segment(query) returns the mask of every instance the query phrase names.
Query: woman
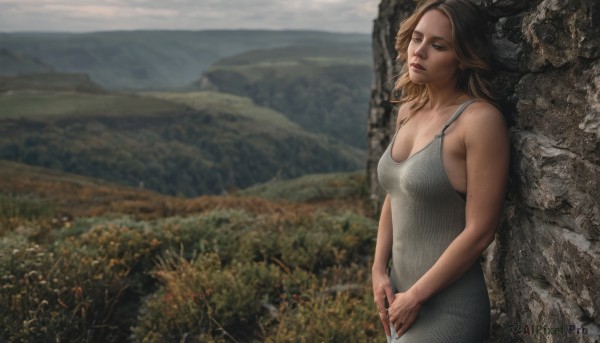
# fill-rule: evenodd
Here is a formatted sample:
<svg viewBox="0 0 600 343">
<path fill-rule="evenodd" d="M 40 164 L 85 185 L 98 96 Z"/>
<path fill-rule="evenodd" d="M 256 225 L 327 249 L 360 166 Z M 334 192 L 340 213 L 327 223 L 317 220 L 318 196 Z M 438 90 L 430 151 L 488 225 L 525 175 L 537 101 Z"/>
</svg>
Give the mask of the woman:
<svg viewBox="0 0 600 343">
<path fill-rule="evenodd" d="M 484 17 L 476 6 L 465 0 L 431 0 L 423 4 L 402 23 L 396 39 L 396 47 L 400 60 L 405 63 L 395 88 L 401 95 L 395 136 L 379 161 L 378 172 L 380 183 L 387 193 L 381 212 L 372 275 L 374 299 L 389 342 L 481 342 L 488 337 L 490 314 L 488 294 L 479 260 L 483 251 L 493 240 L 502 209 L 509 162 L 509 143 L 506 125 L 500 112 L 492 103 L 492 96 L 484 76 L 489 69 L 488 59 L 490 48 Z M 390 276 L 386 273 L 390 257 L 392 262 Z"/>
</svg>

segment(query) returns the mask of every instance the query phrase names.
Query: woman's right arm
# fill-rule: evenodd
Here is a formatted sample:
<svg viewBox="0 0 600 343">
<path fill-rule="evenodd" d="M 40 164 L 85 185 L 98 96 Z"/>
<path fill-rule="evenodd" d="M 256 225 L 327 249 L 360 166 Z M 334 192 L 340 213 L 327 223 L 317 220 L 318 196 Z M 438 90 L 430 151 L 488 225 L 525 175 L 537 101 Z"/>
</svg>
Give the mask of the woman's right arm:
<svg viewBox="0 0 600 343">
<path fill-rule="evenodd" d="M 394 296 L 391 285 L 390 279 L 386 272 L 388 263 L 391 257 L 392 241 L 392 229 L 391 208 L 389 196 L 388 194 L 384 201 L 381 212 L 378 229 L 377 239 L 374 258 L 374 262 L 372 268 L 372 278 L 374 297 L 374 301 L 377 306 L 381 322 L 387 335 L 391 336 L 388 314 L 386 308 L 394 301 Z"/>
</svg>

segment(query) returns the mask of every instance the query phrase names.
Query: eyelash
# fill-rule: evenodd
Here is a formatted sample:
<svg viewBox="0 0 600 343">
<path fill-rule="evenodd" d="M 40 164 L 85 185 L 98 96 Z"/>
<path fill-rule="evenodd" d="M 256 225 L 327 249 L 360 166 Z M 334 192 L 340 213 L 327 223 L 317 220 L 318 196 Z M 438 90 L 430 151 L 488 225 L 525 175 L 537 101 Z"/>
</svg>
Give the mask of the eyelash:
<svg viewBox="0 0 600 343">
<path fill-rule="evenodd" d="M 437 50 L 444 50 L 444 47 L 440 45 L 436 44 L 433 44 L 432 47 Z M 416 43 L 418 43 L 422 41 L 422 39 L 417 37 L 412 37 L 411 40 Z"/>
</svg>

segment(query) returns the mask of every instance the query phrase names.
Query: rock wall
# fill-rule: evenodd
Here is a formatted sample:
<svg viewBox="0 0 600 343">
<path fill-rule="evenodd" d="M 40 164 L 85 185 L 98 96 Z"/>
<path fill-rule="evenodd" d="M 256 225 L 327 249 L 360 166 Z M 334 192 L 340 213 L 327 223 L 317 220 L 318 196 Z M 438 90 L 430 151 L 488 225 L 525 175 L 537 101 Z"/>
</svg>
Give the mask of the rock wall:
<svg viewBox="0 0 600 343">
<path fill-rule="evenodd" d="M 491 341 L 556 342 L 600 342 L 600 51 L 600 2 L 596 0 L 474 0 L 490 14 L 495 53 L 493 86 L 510 127 L 512 148 L 511 177 L 503 218 L 495 241 L 486 251 L 483 261 L 493 306 L 493 324 Z M 415 2 L 411 0 L 381 0 L 379 16 L 374 22 L 373 41 L 375 76 L 369 113 L 368 143 L 369 149 L 368 172 L 374 209 L 379 209 L 382 198 L 376 175 L 377 161 L 389 143 L 395 122 L 395 110 L 388 102 L 394 79 L 399 70 L 395 66 L 394 38 L 401 20 L 414 9 Z"/>
</svg>

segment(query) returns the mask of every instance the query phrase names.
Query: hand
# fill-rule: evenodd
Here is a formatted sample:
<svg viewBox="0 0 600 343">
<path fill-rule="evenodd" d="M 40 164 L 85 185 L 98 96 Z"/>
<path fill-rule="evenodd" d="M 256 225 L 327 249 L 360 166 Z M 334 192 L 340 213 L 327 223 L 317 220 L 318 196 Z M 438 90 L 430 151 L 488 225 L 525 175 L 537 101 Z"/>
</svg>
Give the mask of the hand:
<svg viewBox="0 0 600 343">
<path fill-rule="evenodd" d="M 391 330 L 390 332 L 388 313 L 386 303 L 390 304 L 394 301 L 393 290 L 392 292 L 391 282 L 388 276 L 383 272 L 373 272 L 372 276 L 372 280 L 374 296 L 374 301 L 377 306 L 378 314 L 385 331 L 386 335 L 391 336 Z"/>
<path fill-rule="evenodd" d="M 404 334 L 416 320 L 420 310 L 421 305 L 413 295 L 409 292 L 402 293 L 396 293 L 394 301 L 391 304 L 388 310 L 389 319 L 399 337 Z"/>
</svg>

